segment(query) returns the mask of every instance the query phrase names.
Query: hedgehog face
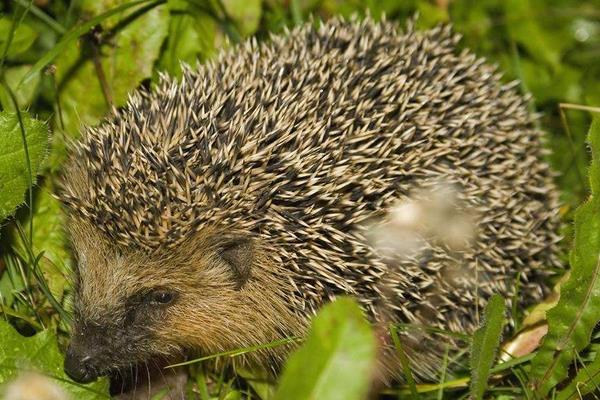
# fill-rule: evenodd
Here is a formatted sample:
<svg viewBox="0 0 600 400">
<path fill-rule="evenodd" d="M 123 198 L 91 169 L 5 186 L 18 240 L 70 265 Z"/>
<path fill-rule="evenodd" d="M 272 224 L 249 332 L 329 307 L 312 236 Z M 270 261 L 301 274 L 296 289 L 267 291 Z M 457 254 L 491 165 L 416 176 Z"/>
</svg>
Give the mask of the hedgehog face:
<svg viewBox="0 0 600 400">
<path fill-rule="evenodd" d="M 110 375 L 117 371 L 127 371 L 134 365 L 159 358 L 170 360 L 181 355 L 189 349 L 206 354 L 242 347 L 276 339 L 278 331 L 273 327 L 281 321 L 266 318 L 256 319 L 256 309 L 264 309 L 266 314 L 282 316 L 284 312 L 268 310 L 278 305 L 283 308 L 268 289 L 274 285 L 261 282 L 261 273 L 257 271 L 255 279 L 250 279 L 252 269 L 257 267 L 257 256 L 252 240 L 220 234 L 202 234 L 178 248 L 169 250 L 169 255 L 148 255 L 134 251 L 124 251 L 113 245 L 89 224 L 79 221 L 70 225 L 73 247 L 78 256 L 76 279 L 75 307 L 72 337 L 65 360 L 65 371 L 77 382 L 88 382 L 102 375 Z"/>
<path fill-rule="evenodd" d="M 82 230 L 80 225 L 73 235 L 73 242 L 78 258 L 73 329 L 72 339 L 65 360 L 65 371 L 77 382 L 88 382 L 99 376 L 142 362 L 155 355 L 172 354 L 177 345 L 162 340 L 155 326 L 168 323 L 176 312 L 181 298 L 178 282 L 181 277 L 180 272 L 169 273 L 169 269 L 161 270 L 151 258 L 133 253 L 122 253 L 87 227 Z"/>
<path fill-rule="evenodd" d="M 125 303 L 125 307 L 114 307 L 110 314 L 116 320 L 107 320 L 106 315 L 92 319 L 77 311 L 73 331 L 73 336 L 65 360 L 65 371 L 76 381 L 83 383 L 89 382 L 101 375 L 106 375 L 145 360 L 156 352 L 162 352 L 155 344 L 160 343 L 157 339 L 152 328 L 160 318 L 167 318 L 167 309 L 176 299 L 178 293 L 165 289 L 161 289 L 142 294 L 131 296 Z"/>
</svg>

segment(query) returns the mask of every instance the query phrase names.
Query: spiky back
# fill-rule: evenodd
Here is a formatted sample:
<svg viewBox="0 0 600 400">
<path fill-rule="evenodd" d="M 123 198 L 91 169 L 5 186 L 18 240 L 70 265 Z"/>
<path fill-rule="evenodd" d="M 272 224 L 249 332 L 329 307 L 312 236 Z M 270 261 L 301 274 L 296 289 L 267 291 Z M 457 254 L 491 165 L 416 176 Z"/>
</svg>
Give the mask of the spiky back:
<svg viewBox="0 0 600 400">
<path fill-rule="evenodd" d="M 260 45 L 250 41 L 196 70 L 187 70 L 179 83 L 165 76 L 155 90 L 134 92 L 127 106 L 97 127 L 88 130 L 74 152 L 73 165 L 86 173 L 86 192 L 66 184 L 62 198 L 80 217 L 87 218 L 120 245 L 150 252 L 176 246 L 200 227 L 210 224 L 250 232 L 273 246 L 297 290 L 289 302 L 303 312 L 312 312 L 324 301 L 342 292 L 356 294 L 373 314 L 377 312 L 378 302 L 387 302 L 406 321 L 427 319 L 445 328 L 461 330 L 472 328 L 474 303 L 494 291 L 510 294 L 516 272 L 522 270 L 523 292 L 528 299 L 538 296 L 541 289 L 533 281 L 540 265 L 553 265 L 557 206 L 547 168 L 541 161 L 540 133 L 535 130 L 524 99 L 510 85 L 502 85 L 493 68 L 466 51 L 456 51 L 457 38 L 446 26 L 423 32 L 399 32 L 390 22 L 376 23 L 368 19 L 362 22 L 329 21 L 316 30 L 307 25 Z M 443 249 L 431 246 L 425 259 L 405 261 L 391 268 L 390 261 L 376 255 L 365 239 L 362 223 L 386 210 L 395 201 L 440 178 L 459 185 L 464 199 L 481 214 L 478 239 L 472 249 L 460 256 L 468 274 L 450 283 L 444 267 L 457 261 Z"/>
</svg>

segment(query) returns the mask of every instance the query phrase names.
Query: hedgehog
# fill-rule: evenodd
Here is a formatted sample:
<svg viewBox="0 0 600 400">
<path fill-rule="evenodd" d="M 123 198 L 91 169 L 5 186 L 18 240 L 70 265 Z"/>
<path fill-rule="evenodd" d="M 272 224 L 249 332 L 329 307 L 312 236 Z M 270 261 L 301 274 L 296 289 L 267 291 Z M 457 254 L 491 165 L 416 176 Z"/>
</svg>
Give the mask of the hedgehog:
<svg viewBox="0 0 600 400">
<path fill-rule="evenodd" d="M 544 283 L 557 267 L 558 202 L 552 172 L 544 160 L 543 136 L 516 82 L 503 83 L 496 67 L 459 46 L 460 37 L 447 25 L 419 31 L 412 20 L 403 29 L 388 21 L 368 17 L 308 23 L 259 43 L 253 38 L 194 68 L 185 66 L 179 80 L 163 74 L 154 88 L 138 88 L 124 105 L 96 126 L 86 128 L 72 150 L 58 195 L 67 212 L 67 225 L 76 259 L 72 335 L 65 359 L 65 371 L 77 382 L 87 382 L 153 359 L 212 354 L 305 335 L 311 319 L 321 306 L 344 294 L 355 297 L 372 323 L 402 323 L 464 333 L 477 329 L 477 311 L 494 292 L 509 298 L 518 295 L 520 305 L 532 304 L 546 293 Z M 458 252 L 432 241 L 418 257 L 399 258 L 380 252 L 367 237 L 373 220 L 384 224 L 391 208 L 415 191 L 441 181 L 454 186 L 465 207 L 478 215 L 474 241 Z M 407 332 L 403 334 L 416 375 L 423 380 L 435 375 L 441 350 L 434 339 Z M 294 344 L 249 352 L 236 362 L 278 373 Z"/>
</svg>

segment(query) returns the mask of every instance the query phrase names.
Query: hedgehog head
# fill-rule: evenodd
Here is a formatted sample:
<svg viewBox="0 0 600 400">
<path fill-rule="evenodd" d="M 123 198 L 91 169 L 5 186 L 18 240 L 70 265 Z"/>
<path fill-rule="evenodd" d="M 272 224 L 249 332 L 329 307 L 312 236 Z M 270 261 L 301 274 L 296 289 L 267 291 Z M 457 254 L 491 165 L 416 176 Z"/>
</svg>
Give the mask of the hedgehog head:
<svg viewBox="0 0 600 400">
<path fill-rule="evenodd" d="M 190 348 L 205 355 L 247 346 L 276 339 L 278 332 L 277 325 L 286 314 L 284 305 L 270 289 L 275 287 L 271 275 L 264 276 L 261 271 L 270 260 L 266 259 L 253 238 L 209 229 L 201 230 L 188 240 L 164 254 L 160 252 L 149 253 L 116 245 L 92 224 L 82 219 L 71 218 L 70 229 L 74 251 L 78 256 L 72 339 L 65 360 L 65 370 L 75 381 L 88 382 L 102 375 L 110 375 L 118 371 L 128 371 L 134 365 L 158 359 L 169 360 L 180 359 Z M 261 319 L 256 319 L 256 309 L 261 310 Z"/>
<path fill-rule="evenodd" d="M 59 194 L 69 217 L 68 228 L 78 260 L 72 340 L 64 367 L 75 380 L 85 381 L 157 356 L 169 357 L 185 353 L 189 349 L 206 353 L 214 353 L 269 342 L 294 333 L 303 325 L 290 309 L 289 296 L 293 291 L 282 261 L 272 244 L 262 243 L 252 230 L 253 221 L 242 216 L 250 214 L 251 201 L 235 201 L 236 190 L 215 190 L 223 185 L 238 185 L 234 164 L 239 159 L 228 152 L 211 153 L 207 147 L 214 135 L 210 123 L 216 116 L 189 114 L 198 107 L 189 102 L 199 100 L 187 90 L 195 78 L 189 72 L 179 85 L 165 78 L 155 92 L 138 91 L 131 96 L 129 105 L 96 127 L 88 128 L 73 147 Z M 203 99 L 208 104 L 222 101 Z M 237 131 L 226 130 L 233 138 Z"/>
</svg>

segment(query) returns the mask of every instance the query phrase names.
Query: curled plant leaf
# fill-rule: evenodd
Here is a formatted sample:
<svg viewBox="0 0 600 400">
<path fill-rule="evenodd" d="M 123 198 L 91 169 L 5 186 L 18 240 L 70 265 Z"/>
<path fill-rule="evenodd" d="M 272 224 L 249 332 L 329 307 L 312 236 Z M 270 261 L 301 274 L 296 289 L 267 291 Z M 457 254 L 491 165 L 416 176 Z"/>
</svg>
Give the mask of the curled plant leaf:
<svg viewBox="0 0 600 400">
<path fill-rule="evenodd" d="M 21 114 L 27 147 L 25 148 L 20 124 L 17 114 L 12 112 L 0 112 L 0 221 L 11 215 L 23 201 L 25 192 L 29 189 L 30 179 L 29 174 L 31 170 L 31 182 L 32 184 L 46 154 L 49 136 L 46 124 L 33 118 L 23 111 Z"/>
<path fill-rule="evenodd" d="M 569 272 L 566 272 L 559 280 L 552 289 L 552 293 L 541 302 L 533 307 L 523 321 L 522 325 L 519 329 L 519 333 L 508 341 L 503 343 L 500 358 L 505 361 L 531 354 L 540 347 L 548 330 L 546 319 L 546 313 L 558 303 L 562 283 L 568 280 Z"/>
<path fill-rule="evenodd" d="M 505 306 L 504 299 L 498 295 L 494 295 L 489 300 L 484 313 L 485 317 L 484 324 L 474 333 L 471 350 L 471 386 L 470 390 L 472 399 L 482 399 L 485 392 L 490 371 L 495 359 L 501 339 L 502 330 L 505 322 L 504 317 Z"/>
<path fill-rule="evenodd" d="M 547 312 L 549 330 L 539 351 L 532 361 L 531 374 L 537 396 L 544 399 L 553 388 L 567 378 L 569 367 L 579 352 L 589 345 L 592 331 L 600 319 L 598 312 L 600 305 L 600 200 L 597 193 L 600 189 L 600 118 L 595 118 L 588 134 L 588 141 L 591 147 L 592 161 L 589 173 L 591 192 L 590 198 L 576 210 L 575 215 L 573 248 L 570 255 L 571 270 L 569 279 L 563 284 L 558 304 Z"/>
<path fill-rule="evenodd" d="M 283 374 L 275 398 L 281 400 L 329 400 L 333 399 L 358 400 L 364 399 L 368 393 L 376 361 L 376 342 L 372 329 L 364 317 L 358 304 L 350 298 L 339 298 L 338 300 L 324 307 L 314 319 L 309 336 L 303 346 L 290 357 Z"/>
<path fill-rule="evenodd" d="M 521 331 L 507 343 L 503 345 L 501 359 L 507 361 L 516 357 L 522 357 L 531 354 L 540 346 L 544 336 L 547 334 L 547 325 L 543 323 L 534 327 L 528 328 Z"/>
</svg>

